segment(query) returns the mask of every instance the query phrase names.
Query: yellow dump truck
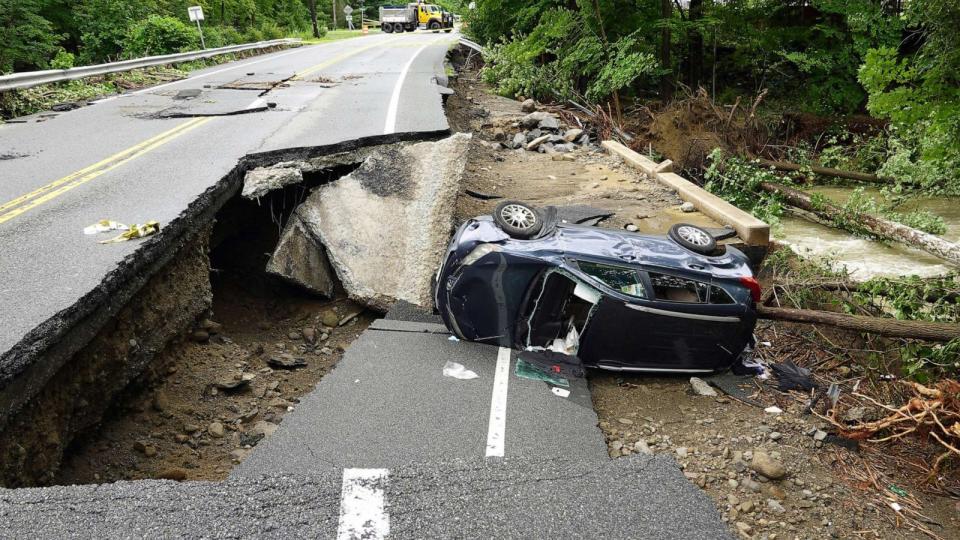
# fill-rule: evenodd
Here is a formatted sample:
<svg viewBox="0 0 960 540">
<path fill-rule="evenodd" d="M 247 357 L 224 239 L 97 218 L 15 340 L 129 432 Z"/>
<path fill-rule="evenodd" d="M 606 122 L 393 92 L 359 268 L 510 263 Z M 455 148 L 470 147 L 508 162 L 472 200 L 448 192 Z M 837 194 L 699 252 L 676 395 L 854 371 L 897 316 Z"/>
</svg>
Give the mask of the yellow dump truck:
<svg viewBox="0 0 960 540">
<path fill-rule="evenodd" d="M 420 3 L 410 3 L 406 5 L 390 6 L 381 6 L 379 11 L 381 30 L 386 33 L 393 33 L 412 32 L 416 29 L 451 32 L 453 28 L 453 14 L 444 10 L 437 5 Z"/>
</svg>

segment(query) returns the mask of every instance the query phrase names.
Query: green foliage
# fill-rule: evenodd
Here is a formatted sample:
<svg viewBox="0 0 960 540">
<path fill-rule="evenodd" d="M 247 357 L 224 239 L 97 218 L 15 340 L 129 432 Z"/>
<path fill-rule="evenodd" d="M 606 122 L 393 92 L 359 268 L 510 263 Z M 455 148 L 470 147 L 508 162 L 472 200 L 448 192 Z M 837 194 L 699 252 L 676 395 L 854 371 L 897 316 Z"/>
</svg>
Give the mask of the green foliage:
<svg viewBox="0 0 960 540">
<path fill-rule="evenodd" d="M 714 149 L 708 157 L 709 165 L 704 176 L 707 181 L 705 188 L 771 225 L 777 225 L 784 211 L 784 205 L 781 196 L 762 191 L 759 186 L 765 182 L 783 183 L 783 179 L 770 170 L 736 157 L 727 155 L 720 149 Z"/>
<path fill-rule="evenodd" d="M 133 3 L 126 0 L 82 0 L 75 9 L 75 17 L 80 39 L 80 58 L 85 63 L 99 63 L 120 58 L 131 27 L 149 14 L 145 3 Z"/>
<path fill-rule="evenodd" d="M 168 54 L 194 49 L 199 46 L 199 35 L 196 29 L 175 18 L 156 15 L 151 15 L 144 20 L 136 23 L 130 30 L 124 43 L 125 54 L 132 58 Z"/>
<path fill-rule="evenodd" d="M 18 71 L 26 67 L 33 66 L 42 68 L 47 66 L 49 60 L 58 50 L 57 45 L 63 36 L 57 34 L 52 24 L 39 14 L 44 4 L 41 0 L 0 0 L 0 73 Z"/>
<path fill-rule="evenodd" d="M 530 33 L 492 47 L 484 75 L 486 81 L 495 85 L 500 93 L 510 96 L 522 95 L 544 99 L 563 99 L 578 98 L 582 95 L 593 101 L 599 101 L 627 88 L 639 79 L 658 73 L 658 63 L 642 42 L 639 31 L 625 35 L 606 45 L 593 25 L 594 18 L 584 17 L 583 12 L 562 8 L 553 8 L 543 13 Z"/>
<path fill-rule="evenodd" d="M 72 54 L 61 48 L 50 62 L 50 69 L 69 69 L 75 67 L 75 55 Z"/>
<path fill-rule="evenodd" d="M 880 171 L 884 174 L 910 179 L 931 190 L 954 194 L 960 193 L 960 74 L 960 38 L 957 31 L 960 26 L 960 5 L 952 0 L 923 0 L 909 3 L 905 18 L 909 26 L 918 32 L 913 39 L 915 51 L 904 47 L 878 47 L 868 52 L 859 73 L 859 80 L 869 94 L 868 109 L 874 115 L 891 120 L 895 130 L 894 150 Z"/>
<path fill-rule="evenodd" d="M 854 299 L 861 304 L 872 307 L 875 311 L 889 313 L 901 320 L 942 322 L 960 324 L 960 302 L 957 297 L 960 292 L 960 275 L 951 274 L 942 277 L 922 279 L 916 276 L 898 278 L 878 277 L 862 283 Z M 954 376 L 960 372 L 960 339 L 955 339 L 945 344 L 905 343 L 900 350 L 905 374 L 923 382 L 935 376 L 950 375 Z"/>
</svg>

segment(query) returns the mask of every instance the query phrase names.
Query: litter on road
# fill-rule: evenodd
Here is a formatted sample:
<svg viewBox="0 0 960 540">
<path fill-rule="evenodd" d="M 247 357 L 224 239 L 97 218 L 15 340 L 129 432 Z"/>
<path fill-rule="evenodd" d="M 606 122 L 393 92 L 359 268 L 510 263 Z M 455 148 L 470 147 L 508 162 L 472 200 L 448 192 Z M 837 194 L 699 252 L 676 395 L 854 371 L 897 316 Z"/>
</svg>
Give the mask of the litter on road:
<svg viewBox="0 0 960 540">
<path fill-rule="evenodd" d="M 85 235 L 90 235 L 117 230 L 121 230 L 125 231 L 129 229 L 127 225 L 114 221 L 106 219 L 103 219 L 94 224 L 85 227 L 83 231 Z"/>
<path fill-rule="evenodd" d="M 557 387 L 553 387 L 552 386 L 551 391 L 553 394 L 563 398 L 567 398 L 570 394 L 570 391 L 566 389 Z"/>
<path fill-rule="evenodd" d="M 129 226 L 128 230 L 112 238 L 98 242 L 102 244 L 117 243 L 153 235 L 159 232 L 160 228 L 158 221 L 149 221 L 143 224 L 134 224 Z"/>
<path fill-rule="evenodd" d="M 463 380 L 468 380 L 480 377 L 474 372 L 467 369 L 461 364 L 447 360 L 443 368 L 443 375 L 445 376 Z"/>
<path fill-rule="evenodd" d="M 569 380 L 558 375 L 546 372 L 534 365 L 529 363 L 522 359 L 518 359 L 516 363 L 515 372 L 516 376 L 521 378 L 546 382 L 556 386 L 569 387 Z"/>
</svg>

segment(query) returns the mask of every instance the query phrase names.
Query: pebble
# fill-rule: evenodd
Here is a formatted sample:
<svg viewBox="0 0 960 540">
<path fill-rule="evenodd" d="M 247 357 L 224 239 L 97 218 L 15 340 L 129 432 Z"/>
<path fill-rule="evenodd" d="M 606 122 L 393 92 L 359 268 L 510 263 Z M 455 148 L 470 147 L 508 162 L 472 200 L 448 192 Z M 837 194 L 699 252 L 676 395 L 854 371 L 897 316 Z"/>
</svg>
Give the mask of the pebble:
<svg viewBox="0 0 960 540">
<path fill-rule="evenodd" d="M 623 228 L 629 232 L 636 232 L 639 230 L 637 226 L 631 223 L 632 224 L 628 224 Z"/>
<path fill-rule="evenodd" d="M 694 204 L 690 202 L 685 202 L 680 206 L 680 210 L 685 213 L 691 213 L 696 211 L 696 208 Z"/>
<path fill-rule="evenodd" d="M 718 396 L 717 392 L 705 381 L 697 377 L 690 377 L 690 384 L 693 390 L 696 395 L 714 397 Z"/>
<path fill-rule="evenodd" d="M 322 314 L 321 319 L 322 325 L 333 328 L 337 327 L 340 319 L 336 312 L 333 310 L 327 310 Z"/>
<path fill-rule="evenodd" d="M 210 335 L 207 331 L 203 330 L 196 330 L 191 334 L 190 339 L 195 342 L 200 343 L 205 343 L 209 341 Z"/>
<path fill-rule="evenodd" d="M 821 442 L 827 437 L 827 433 L 824 431 L 817 429 L 814 434 L 812 438 L 816 441 Z"/>
<path fill-rule="evenodd" d="M 783 435 L 779 432 L 774 431 L 769 434 L 768 437 L 770 440 L 777 441 L 781 439 Z"/>
<path fill-rule="evenodd" d="M 765 452 L 757 450 L 752 453 L 751 468 L 765 477 L 773 480 L 777 480 L 786 476 L 786 469 L 783 464 L 773 458 Z"/>
<path fill-rule="evenodd" d="M 634 445 L 634 452 L 647 455 L 652 455 L 653 453 L 649 447 L 644 439 L 639 439 Z"/>
<path fill-rule="evenodd" d="M 782 505 L 781 503 L 776 500 L 771 498 L 772 499 L 767 499 L 767 508 L 772 511 L 779 514 L 785 513 L 786 509 Z"/>
<path fill-rule="evenodd" d="M 730 488 L 732 489 L 736 489 L 739 487 L 739 483 L 737 480 L 733 479 L 729 479 L 727 483 Z"/>
<path fill-rule="evenodd" d="M 186 423 L 188 424 L 184 424 L 183 431 L 189 434 L 191 434 L 200 431 L 200 426 L 196 424 L 190 423 Z"/>
<path fill-rule="evenodd" d="M 679 447 L 675 449 L 678 458 L 686 458 L 688 455 L 688 449 L 685 447 Z"/>
<path fill-rule="evenodd" d="M 527 99 L 521 103 L 521 111 L 527 113 L 533 113 L 536 109 L 536 102 L 532 99 Z"/>
<path fill-rule="evenodd" d="M 618 422 L 625 425 L 631 425 L 634 423 L 633 420 L 626 418 L 620 418 L 619 417 Z"/>
<path fill-rule="evenodd" d="M 292 331 L 288 333 L 288 338 L 293 341 L 299 340 L 302 337 L 300 333 Z"/>
<path fill-rule="evenodd" d="M 220 438 L 224 436 L 225 430 L 223 424 L 219 422 L 212 422 L 208 427 L 208 432 L 212 437 L 216 438 Z"/>
</svg>

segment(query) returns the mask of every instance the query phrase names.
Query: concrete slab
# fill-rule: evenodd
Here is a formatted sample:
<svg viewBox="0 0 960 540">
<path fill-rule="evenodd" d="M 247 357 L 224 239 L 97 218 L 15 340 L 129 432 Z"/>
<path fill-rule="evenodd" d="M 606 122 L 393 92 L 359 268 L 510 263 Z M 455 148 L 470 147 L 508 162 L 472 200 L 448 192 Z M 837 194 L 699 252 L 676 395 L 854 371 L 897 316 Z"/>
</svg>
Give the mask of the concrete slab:
<svg viewBox="0 0 960 540">
<path fill-rule="evenodd" d="M 332 298 L 335 289 L 335 277 L 324 248 L 311 237 L 297 215 L 293 215 L 286 225 L 278 243 L 266 266 L 266 272 L 286 280 L 311 292 Z"/>
<path fill-rule="evenodd" d="M 720 224 L 732 226 L 748 246 L 765 246 L 769 243 L 770 233 L 769 225 L 682 177 L 672 172 L 672 162 L 658 163 L 614 141 L 603 141 L 602 146 L 612 153 L 621 157 L 624 161 L 677 192 L 681 198 L 694 204 L 697 209 Z"/>
<path fill-rule="evenodd" d="M 685 479 L 671 458 L 639 455 L 596 463 L 572 459 L 537 457 L 490 462 L 451 460 L 435 463 L 402 465 L 385 471 L 386 485 L 382 496 L 391 538 L 615 538 L 702 539 L 732 538 L 711 500 Z M 295 476 L 278 473 L 256 478 L 237 478 L 224 483 L 155 481 L 123 482 L 99 486 L 74 486 L 0 491 L 1 537 L 56 539 L 80 536 L 101 538 L 337 538 L 343 470 L 319 470 L 309 474 Z"/>
<path fill-rule="evenodd" d="M 271 473 L 310 473 L 326 467 L 393 467 L 403 463 L 438 461 L 454 458 L 485 460 L 498 347 L 449 340 L 439 325 L 392 320 L 380 322 L 354 342 L 336 368 L 286 418 L 274 435 L 260 444 L 233 473 L 233 477 L 248 477 Z M 598 462 L 607 461 L 607 451 L 585 380 L 572 380 L 568 399 L 553 395 L 546 383 L 518 378 L 514 375 L 515 362 L 510 363 L 506 402 L 505 457 L 548 456 Z M 447 360 L 457 362 L 480 375 L 477 379 L 461 380 L 443 376 L 442 369 Z"/>
<path fill-rule="evenodd" d="M 404 145 L 387 145 L 372 151 L 354 172 L 315 190 L 295 212 L 310 234 L 322 243 L 341 283 L 352 299 L 385 311 L 398 299 L 422 306 L 431 305 L 430 283 L 447 243 L 452 222 L 453 207 L 466 159 L 470 134 L 457 134 L 444 140 Z"/>
</svg>

